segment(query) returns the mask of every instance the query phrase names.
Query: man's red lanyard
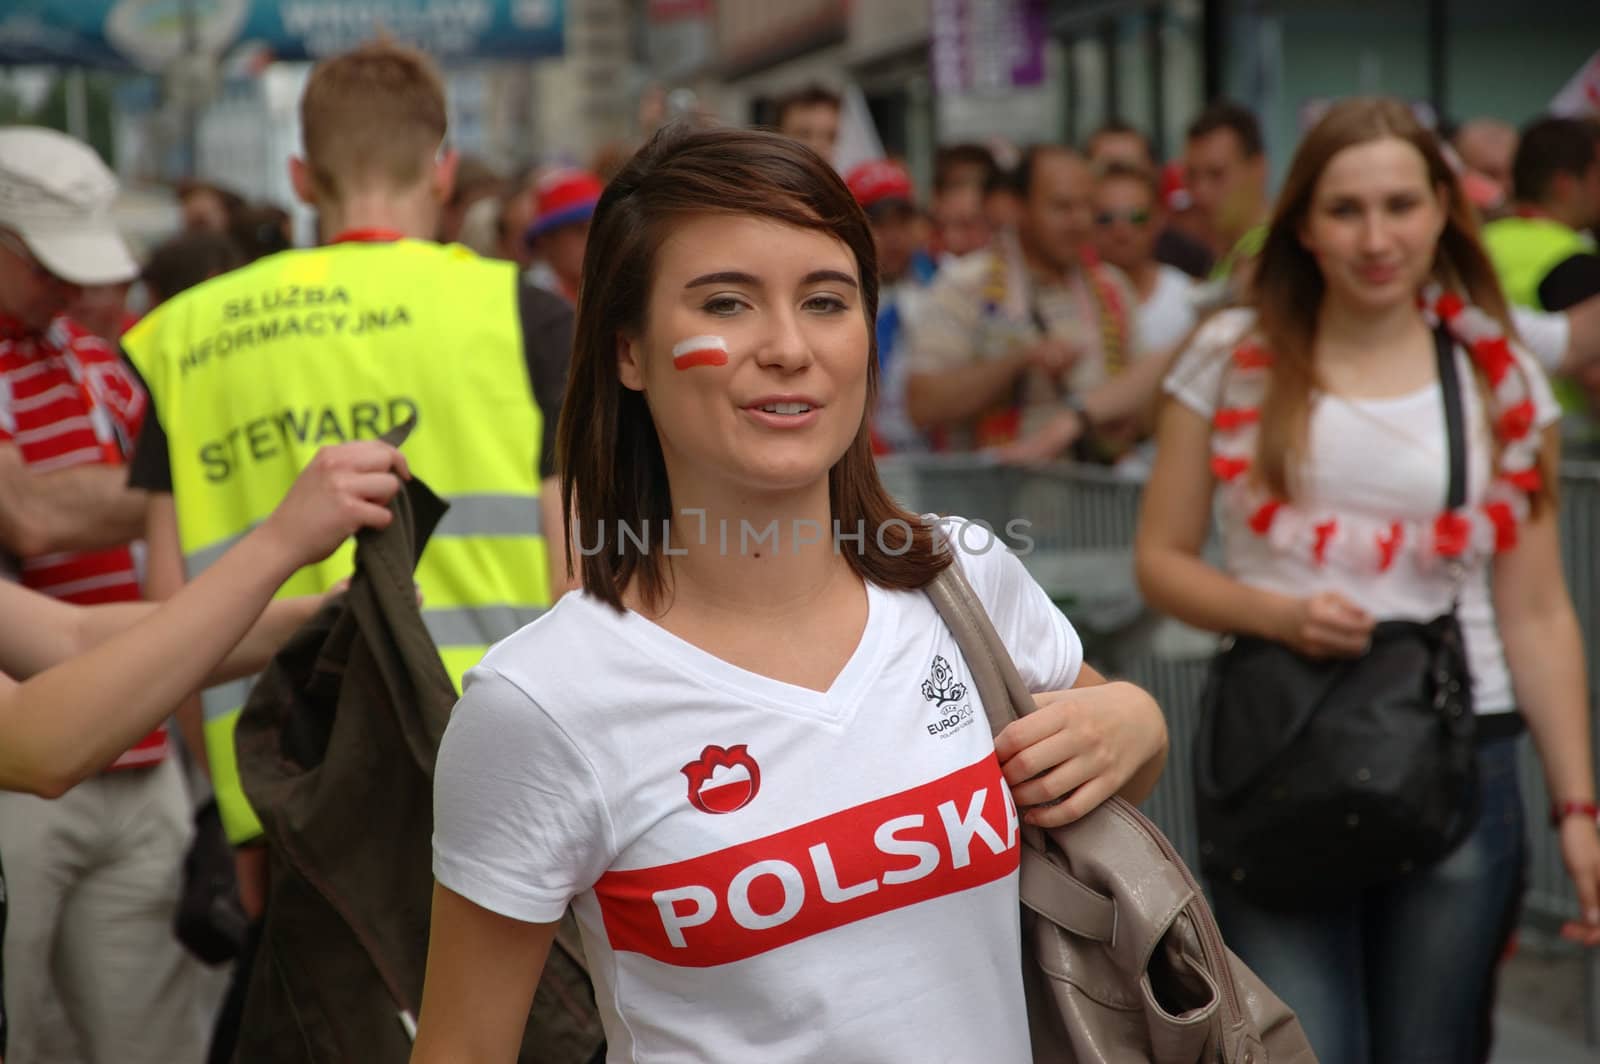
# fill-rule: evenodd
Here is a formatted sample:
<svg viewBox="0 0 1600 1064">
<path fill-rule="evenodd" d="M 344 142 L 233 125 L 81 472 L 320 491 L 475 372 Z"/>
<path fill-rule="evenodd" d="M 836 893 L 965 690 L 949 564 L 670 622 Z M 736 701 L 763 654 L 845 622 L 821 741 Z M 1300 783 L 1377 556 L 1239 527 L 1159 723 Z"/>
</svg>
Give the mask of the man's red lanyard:
<svg viewBox="0 0 1600 1064">
<path fill-rule="evenodd" d="M 405 234 L 392 229 L 376 227 L 345 229 L 326 242 L 330 245 L 345 243 L 390 243 L 405 239 Z"/>
</svg>

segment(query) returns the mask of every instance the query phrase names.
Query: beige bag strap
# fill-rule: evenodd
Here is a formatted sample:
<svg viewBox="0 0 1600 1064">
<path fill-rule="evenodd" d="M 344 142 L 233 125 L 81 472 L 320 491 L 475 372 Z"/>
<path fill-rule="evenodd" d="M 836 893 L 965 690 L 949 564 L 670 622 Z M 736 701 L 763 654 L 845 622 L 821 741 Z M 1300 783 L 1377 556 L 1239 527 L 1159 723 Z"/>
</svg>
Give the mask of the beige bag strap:
<svg viewBox="0 0 1600 1064">
<path fill-rule="evenodd" d="M 925 588 L 965 658 L 994 734 L 1034 707 L 1033 698 L 980 601 L 954 561 Z M 1020 893 L 1023 904 L 1051 923 L 1081 936 L 1105 943 L 1112 940 L 1115 930 L 1115 907 L 1111 898 L 1077 881 L 1064 866 L 1046 856 L 1043 830 L 1024 824 L 1020 876 Z"/>
</svg>

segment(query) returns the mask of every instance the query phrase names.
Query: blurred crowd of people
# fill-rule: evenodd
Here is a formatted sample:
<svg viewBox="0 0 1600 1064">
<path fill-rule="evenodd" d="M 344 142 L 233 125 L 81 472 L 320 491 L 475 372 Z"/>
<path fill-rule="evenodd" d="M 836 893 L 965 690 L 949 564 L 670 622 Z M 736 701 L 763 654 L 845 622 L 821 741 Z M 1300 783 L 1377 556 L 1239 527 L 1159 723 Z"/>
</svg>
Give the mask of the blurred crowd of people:
<svg viewBox="0 0 1600 1064">
<path fill-rule="evenodd" d="M 1260 123 L 1247 109 L 1225 101 L 1211 105 L 1188 126 L 1182 155 L 1163 161 L 1140 129 L 1114 118 L 1093 132 L 1081 146 L 960 143 L 940 147 L 925 195 L 901 160 L 866 162 L 843 176 L 874 224 L 884 286 L 878 341 L 885 379 L 879 416 L 880 449 L 894 453 L 1009 444 L 1016 458 L 1126 457 L 1141 434 L 1136 417 L 1155 393 L 1153 371 L 1119 389 L 1107 385 L 1146 354 L 1170 356 L 1204 313 L 1239 298 L 1270 216 L 1269 168 Z M 460 158 L 436 237 L 518 265 L 532 283 L 575 304 L 589 222 L 608 175 L 626 156 L 608 150 L 593 169 L 527 165 L 503 174 L 474 156 Z M 1482 118 L 1442 131 L 1443 145 L 1495 248 L 1537 218 L 1591 241 L 1599 211 L 1585 170 L 1585 123 L 1552 118 L 1520 131 L 1502 120 Z M 69 316 L 112 343 L 138 314 L 207 278 L 294 246 L 290 213 L 200 179 L 176 186 L 183 230 L 150 252 L 136 280 L 82 287 Z M 1547 290 L 1515 297 L 1523 337 L 1551 370 L 1568 378 L 1562 392 L 1574 445 L 1600 444 L 1590 424 L 1600 393 L 1600 292 L 1580 243 Z M 831 160 L 841 125 L 842 97 L 814 83 L 776 101 L 776 127 Z M 1065 394 L 1077 409 L 1049 426 L 1025 412 L 1052 406 Z"/>
<path fill-rule="evenodd" d="M 1220 100 L 1190 122 L 1180 156 L 1163 160 L 1145 133 L 1113 118 L 1074 146 L 950 143 L 937 150 L 929 189 L 920 191 L 902 159 L 870 160 L 842 175 L 874 226 L 883 290 L 878 326 L 879 356 L 884 375 L 876 426 L 882 454 L 999 446 L 1014 460 L 1047 460 L 1065 455 L 1121 463 L 1132 474 L 1147 468 L 1148 417 L 1164 358 L 1170 358 L 1204 314 L 1242 298 L 1274 204 L 1264 135 L 1256 115 L 1236 104 Z M 1530 123 L 1524 138 L 1509 123 L 1484 117 L 1438 132 L 1494 249 L 1514 230 L 1553 223 L 1591 242 L 1600 211 L 1588 186 L 1587 125 L 1581 120 L 1549 119 Z M 537 284 L 574 302 L 589 217 L 608 174 L 565 167 L 527 168 L 507 178 L 472 159 L 463 160 L 439 236 L 518 263 Z M 1548 291 L 1514 298 L 1519 330 L 1549 371 L 1563 375 L 1570 445 L 1584 449 L 1600 443 L 1592 427 L 1600 398 L 1600 294 L 1581 243 Z M 775 127 L 832 160 L 841 129 L 843 99 L 821 84 L 810 84 L 775 101 Z M 1157 358 L 1127 379 L 1118 379 L 1148 354 Z"/>
<path fill-rule="evenodd" d="M 1014 460 L 1127 460 L 1130 474 L 1146 469 L 1148 453 L 1133 445 L 1147 437 L 1160 360 L 1117 385 L 1111 382 L 1147 355 L 1170 357 L 1205 313 L 1239 299 L 1272 211 L 1270 172 L 1261 125 L 1249 110 L 1225 100 L 1208 106 L 1188 127 L 1181 156 L 1163 161 L 1143 131 L 1115 118 L 1094 131 L 1081 146 L 953 143 L 938 149 L 927 193 L 919 192 L 903 160 L 865 162 L 843 176 L 874 225 L 884 289 L 877 336 L 884 379 L 877 416 L 882 453 L 1002 446 Z M 607 150 L 592 168 L 526 165 L 504 174 L 475 157 L 460 158 L 436 238 L 518 264 L 531 283 L 575 304 L 590 219 L 608 178 L 626 156 Z M 1599 212 L 1585 169 L 1585 122 L 1550 118 L 1520 131 L 1502 120 L 1482 118 L 1439 132 L 1494 249 L 1514 241 L 1513 231 L 1553 224 L 1591 242 Z M 293 245 L 289 212 L 201 180 L 178 186 L 184 230 L 149 254 L 130 305 L 130 283 L 86 287 L 73 307 L 72 318 L 112 341 L 135 319 L 129 306 L 154 305 L 199 281 Z M 1600 447 L 1592 422 L 1600 397 L 1600 293 L 1581 242 L 1548 289 L 1514 297 L 1519 328 L 1546 368 L 1561 375 L 1571 446 Z M 831 160 L 840 133 L 842 98 L 821 84 L 810 84 L 776 101 L 775 127 Z M 1047 423 L 1039 415 L 1065 396 L 1073 409 Z"/>
<path fill-rule="evenodd" d="M 1246 107 L 1218 100 L 1189 124 L 1180 156 L 1165 160 L 1140 128 L 1113 119 L 1079 145 L 959 143 L 940 147 L 925 191 L 901 159 L 873 159 L 840 175 L 871 226 L 880 286 L 875 330 L 879 385 L 871 435 L 877 455 L 983 450 L 1017 464 L 1077 459 L 1143 477 L 1157 461 L 1153 410 L 1175 360 L 1218 311 L 1247 301 L 1288 209 L 1274 195 L 1262 126 Z M 183 227 L 138 264 L 97 249 L 66 252 L 27 209 L 99 217 L 115 194 L 115 181 L 90 151 L 55 137 L 0 156 L 0 552 L 22 584 L 70 603 L 91 604 L 167 595 L 182 584 L 166 437 L 213 447 L 180 421 L 206 416 L 162 398 L 159 424 L 146 404 L 146 383 L 118 351 L 144 311 L 181 333 L 158 309 L 203 284 L 297 249 L 289 212 L 201 180 L 177 188 Z M 1540 116 L 1518 129 L 1488 118 L 1425 134 L 1469 197 L 1460 233 L 1481 240 L 1527 348 L 1553 378 L 1569 453 L 1600 455 L 1600 130 L 1593 120 Z M 594 167 L 528 166 L 511 173 L 446 153 L 430 176 L 438 195 L 415 233 L 391 222 L 401 213 L 319 215 L 320 242 L 462 244 L 483 259 L 514 263 L 518 286 L 503 308 L 527 343 L 513 365 L 520 404 L 541 414 L 518 426 L 545 459 L 507 494 L 530 506 L 559 499 L 551 457 L 592 221 L 621 158 Z M 170 816 L 177 776 L 161 780 L 166 835 L 160 847 L 122 825 L 144 816 L 152 795 L 102 791 L 94 808 L 48 835 L 32 806 L 10 816 L 0 799 L 0 848 L 13 879 L 58 892 L 51 905 L 28 900 L 26 912 L 65 920 L 59 900 L 81 885 L 128 896 L 102 912 L 156 911 L 165 927 L 180 890 L 178 868 L 191 837 L 188 816 Z M 48 1023 L 61 1021 L 95 1060 L 192 1061 L 203 1038 L 152 1046 L 151 1023 L 195 1029 L 195 1018 L 110 1007 L 111 992 L 71 987 L 58 997 L 68 1016 L 29 1016 L 12 1064 L 55 1060 Z M 43 1001 L 13 988 L 31 979 L 90 979 L 90 971 L 138 980 L 127 953 L 152 969 L 175 970 L 178 944 L 134 936 L 18 933 L 15 921 L 5 944 L 9 999 Z M 132 864 L 158 850 L 164 862 L 108 884 L 100 856 L 63 869 L 52 886 L 27 868 L 97 815 Z M 808 86 L 777 102 L 775 128 L 833 161 L 843 102 L 826 87 Z M 148 503 L 165 493 L 169 551 L 143 557 Z M 160 440 L 155 480 L 126 480 L 136 441 Z M 143 741 L 123 768 L 138 773 L 166 757 L 166 738 Z M 228 445 L 263 456 L 272 442 L 248 427 Z M 566 576 L 540 572 L 542 607 L 568 587 Z M 53 175 L 36 164 L 46 147 L 62 160 Z M 115 469 L 115 482 L 87 484 L 85 473 Z M 340 202 L 322 189 L 306 196 L 319 209 Z M 543 517 L 546 536 L 564 524 L 559 508 Z M 1364 614 L 1346 624 L 1353 640 L 1365 639 Z M 170 583 L 159 595 L 148 587 L 152 570 Z M 200 752 L 208 741 L 195 729 L 183 740 Z M 150 985 L 170 998 L 179 977 Z M 1276 925 L 1252 924 L 1268 940 Z"/>
</svg>

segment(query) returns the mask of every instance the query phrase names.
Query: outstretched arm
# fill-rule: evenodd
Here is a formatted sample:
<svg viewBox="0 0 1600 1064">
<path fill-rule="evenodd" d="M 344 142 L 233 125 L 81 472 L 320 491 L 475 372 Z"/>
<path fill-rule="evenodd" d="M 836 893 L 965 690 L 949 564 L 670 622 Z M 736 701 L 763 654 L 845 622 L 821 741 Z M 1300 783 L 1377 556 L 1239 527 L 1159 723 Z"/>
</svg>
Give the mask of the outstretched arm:
<svg viewBox="0 0 1600 1064">
<path fill-rule="evenodd" d="M 168 715 L 183 697 L 207 682 L 214 670 L 244 639 L 279 586 L 301 566 L 328 556 L 350 533 L 363 526 L 382 527 L 393 518 L 386 506 L 406 474 L 403 457 L 386 443 L 365 441 L 320 451 L 269 519 L 176 595 L 141 617 L 122 614 L 132 625 L 86 653 L 49 668 L 19 685 L 7 680 L 0 692 L 0 788 L 57 796 L 109 762 Z M 9 646 L 18 630 L 56 625 L 61 614 L 29 599 L 15 615 L 8 604 L 2 641 Z M 293 610 L 272 617 L 267 630 L 285 634 Z M 68 635 L 60 645 L 69 648 L 78 636 Z M 259 641 L 247 653 L 262 653 Z M 36 614 L 48 620 L 36 625 Z"/>
<path fill-rule="evenodd" d="M 136 602 L 83 606 L 67 604 L 10 582 L 0 582 L 0 617 L 27 619 L 25 624 L 12 625 L 0 638 L 0 672 L 13 677 L 27 678 L 91 650 L 154 615 L 160 609 L 160 602 Z M 210 686 L 259 672 L 295 630 L 309 620 L 326 599 L 319 596 L 303 596 L 271 602 L 241 640 L 205 678 L 201 686 Z"/>
</svg>

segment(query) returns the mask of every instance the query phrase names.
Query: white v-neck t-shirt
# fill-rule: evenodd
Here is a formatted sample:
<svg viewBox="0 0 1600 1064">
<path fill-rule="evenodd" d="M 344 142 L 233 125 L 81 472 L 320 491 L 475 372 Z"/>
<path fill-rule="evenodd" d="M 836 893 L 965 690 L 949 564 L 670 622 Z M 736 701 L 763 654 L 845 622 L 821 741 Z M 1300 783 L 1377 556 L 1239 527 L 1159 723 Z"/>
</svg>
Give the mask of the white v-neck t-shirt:
<svg viewBox="0 0 1600 1064">
<path fill-rule="evenodd" d="M 555 922 L 571 904 L 581 930 L 613 1061 L 1028 1062 L 1030 1054 L 1020 969 L 1017 818 L 972 678 L 956 644 L 926 595 L 868 585 L 868 619 L 858 647 L 826 693 L 743 671 L 632 612 L 621 613 L 577 592 L 491 651 L 469 675 L 443 740 L 435 773 L 434 871 L 440 883 L 481 906 L 522 921 Z M 975 528 L 949 542 L 1032 690 L 1071 688 L 1083 659 L 1078 635 L 1014 555 Z"/>
</svg>

